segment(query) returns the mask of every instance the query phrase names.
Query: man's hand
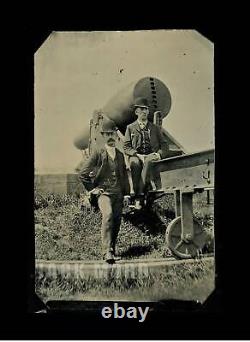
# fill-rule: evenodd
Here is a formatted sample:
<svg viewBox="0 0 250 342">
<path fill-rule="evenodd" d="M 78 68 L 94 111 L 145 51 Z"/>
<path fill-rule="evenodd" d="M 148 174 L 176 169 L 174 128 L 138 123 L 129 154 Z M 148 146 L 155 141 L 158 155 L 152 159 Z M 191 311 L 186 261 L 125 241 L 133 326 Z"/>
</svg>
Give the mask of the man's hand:
<svg viewBox="0 0 250 342">
<path fill-rule="evenodd" d="M 96 188 L 93 189 L 88 193 L 90 197 L 92 195 L 97 195 L 97 196 L 101 195 L 104 191 L 104 189 L 96 187 Z"/>
<path fill-rule="evenodd" d="M 161 157 L 159 153 L 153 152 L 154 153 L 150 153 L 150 154 L 146 156 L 147 158 L 153 161 L 156 161 L 161 159 Z"/>
<path fill-rule="evenodd" d="M 156 160 L 156 161 L 161 159 L 161 157 L 159 153 L 155 153 L 155 152 L 151 154 L 154 156 L 154 160 Z"/>
<path fill-rule="evenodd" d="M 147 155 L 139 154 L 137 152 L 137 156 L 143 163 L 143 164 L 145 163 L 145 159 L 149 160 L 156 161 L 161 159 L 161 157 L 159 153 L 154 152 L 152 153 L 151 153 Z"/>
</svg>

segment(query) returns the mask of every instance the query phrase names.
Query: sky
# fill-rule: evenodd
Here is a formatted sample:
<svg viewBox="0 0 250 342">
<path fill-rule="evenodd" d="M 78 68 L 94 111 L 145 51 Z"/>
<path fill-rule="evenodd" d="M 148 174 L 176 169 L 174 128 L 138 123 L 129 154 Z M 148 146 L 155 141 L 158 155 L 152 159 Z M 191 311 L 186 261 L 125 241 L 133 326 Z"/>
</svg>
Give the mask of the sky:
<svg viewBox="0 0 250 342">
<path fill-rule="evenodd" d="M 73 141 L 84 126 L 89 125 L 89 121 L 94 110 L 102 108 L 114 94 L 132 82 L 146 76 L 158 77 L 169 88 L 172 99 L 172 105 L 169 113 L 163 121 L 163 127 L 190 153 L 207 149 L 214 147 L 214 46 L 210 41 L 194 30 L 153 30 L 151 31 L 120 31 L 98 32 L 52 32 L 34 55 L 35 71 L 34 95 L 35 99 L 35 167 L 36 173 L 50 173 L 73 172 L 82 157 L 81 152 L 73 145 Z"/>
</svg>

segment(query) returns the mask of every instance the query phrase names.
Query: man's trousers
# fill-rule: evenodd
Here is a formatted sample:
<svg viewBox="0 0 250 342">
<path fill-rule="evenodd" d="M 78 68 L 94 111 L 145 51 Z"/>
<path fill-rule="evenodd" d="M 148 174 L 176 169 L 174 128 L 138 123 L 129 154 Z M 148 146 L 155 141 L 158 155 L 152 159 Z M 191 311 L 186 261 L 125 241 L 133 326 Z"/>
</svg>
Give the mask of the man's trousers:
<svg viewBox="0 0 250 342">
<path fill-rule="evenodd" d="M 132 179 L 134 188 L 134 191 L 136 195 L 140 195 L 144 193 L 146 190 L 146 188 L 150 188 L 150 181 L 152 180 L 155 184 L 156 188 L 159 189 L 161 188 L 161 183 L 160 172 L 157 172 L 155 168 L 153 170 L 153 156 L 149 156 L 145 158 L 145 161 L 143 165 L 142 161 L 136 156 L 133 156 L 129 158 L 129 162 L 131 170 Z"/>
<path fill-rule="evenodd" d="M 103 253 L 106 253 L 107 251 L 111 251 L 115 252 L 115 246 L 120 227 L 121 221 L 123 202 L 123 196 L 119 194 L 115 195 L 111 195 L 101 194 L 98 199 L 98 205 L 102 215 L 101 235 L 102 241 Z"/>
</svg>

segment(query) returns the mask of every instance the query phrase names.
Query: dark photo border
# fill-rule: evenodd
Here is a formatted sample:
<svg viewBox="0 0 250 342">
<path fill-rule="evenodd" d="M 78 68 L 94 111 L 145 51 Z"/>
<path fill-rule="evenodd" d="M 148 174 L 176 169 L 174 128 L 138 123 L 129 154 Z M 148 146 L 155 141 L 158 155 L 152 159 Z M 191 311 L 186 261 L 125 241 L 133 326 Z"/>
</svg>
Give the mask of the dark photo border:
<svg viewBox="0 0 250 342">
<path fill-rule="evenodd" d="M 19 31 L 18 36 L 22 42 L 17 68 L 18 80 L 12 79 L 18 94 L 17 99 L 18 103 L 12 102 L 17 120 L 15 128 L 15 139 L 12 150 L 16 151 L 19 161 L 18 168 L 13 167 L 14 172 L 12 176 L 16 186 L 15 196 L 11 196 L 9 204 L 14 202 L 15 211 L 9 212 L 9 219 L 15 221 L 20 217 L 14 231 L 8 230 L 9 236 L 5 238 L 6 243 L 5 252 L 9 251 L 7 259 L 7 269 L 3 293 L 3 304 L 4 316 L 2 328 L 4 338 L 18 338 L 23 337 L 44 339 L 131 339 L 186 339 L 191 337 L 195 339 L 211 339 L 217 334 L 216 338 L 224 337 L 229 338 L 239 337 L 239 332 L 244 330 L 243 325 L 247 319 L 239 310 L 238 300 L 230 287 L 236 282 L 230 278 L 231 270 L 228 261 L 228 247 L 232 242 L 233 229 L 229 224 L 227 201 L 229 193 L 227 179 L 225 175 L 224 160 L 230 157 L 226 144 L 228 140 L 225 124 L 225 116 L 224 100 L 226 93 L 225 77 L 228 70 L 225 63 L 225 30 L 219 31 L 213 26 L 194 24 L 187 22 L 178 25 L 172 22 L 165 23 L 164 18 L 156 23 L 146 21 L 140 25 L 136 22 L 125 25 L 118 24 L 72 25 L 56 25 L 45 28 L 39 28 L 34 25 L 27 25 L 24 29 Z M 74 303 L 70 306 L 57 302 L 43 315 L 44 305 L 35 293 L 34 284 L 35 255 L 34 246 L 33 202 L 34 180 L 34 96 L 33 92 L 34 70 L 33 55 L 52 31 L 130 30 L 137 29 L 195 29 L 214 43 L 215 63 L 215 205 L 215 232 L 216 289 L 203 305 L 190 302 L 172 301 L 160 302 L 153 305 L 153 311 L 144 324 L 134 320 L 104 320 L 99 313 L 103 302 L 88 302 Z M 239 323 L 232 319 L 236 311 L 238 315 Z M 124 307 L 133 306 L 133 303 L 122 303 Z M 19 194 L 25 192 L 25 200 Z M 148 306 L 144 301 L 140 306 Z M 13 241 L 12 245 L 6 241 Z"/>
</svg>

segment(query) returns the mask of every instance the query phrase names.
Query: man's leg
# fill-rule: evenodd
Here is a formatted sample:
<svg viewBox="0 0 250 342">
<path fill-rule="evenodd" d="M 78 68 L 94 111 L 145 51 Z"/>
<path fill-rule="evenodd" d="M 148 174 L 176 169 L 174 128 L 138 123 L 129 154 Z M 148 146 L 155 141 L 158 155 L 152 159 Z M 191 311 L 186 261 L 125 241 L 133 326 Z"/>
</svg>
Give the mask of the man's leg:
<svg viewBox="0 0 250 342">
<path fill-rule="evenodd" d="M 122 215 L 123 201 L 123 197 L 121 196 L 112 196 L 112 201 L 113 217 L 113 221 L 112 240 L 112 247 L 115 253 L 115 248 L 118 235 L 120 228 Z"/>
<path fill-rule="evenodd" d="M 102 244 L 103 254 L 112 251 L 112 241 L 113 221 L 112 200 L 109 196 L 105 195 L 101 195 L 98 199 L 98 203 L 100 210 L 102 214 L 101 236 L 102 240 Z"/>
<path fill-rule="evenodd" d="M 152 181 L 155 183 L 156 189 L 161 189 L 162 185 L 161 181 L 160 172 L 156 170 L 157 169 L 153 167 L 153 162 L 155 159 L 156 158 L 152 155 L 150 155 L 145 158 L 144 166 L 142 172 L 142 181 L 144 185 L 144 190 L 146 187 L 150 187 L 150 182 Z"/>
<path fill-rule="evenodd" d="M 129 163 L 131 171 L 132 178 L 134 189 L 135 195 L 137 196 L 141 193 L 142 189 L 142 185 L 141 187 L 142 182 L 141 178 L 142 164 L 138 157 L 134 156 L 129 158 Z"/>
<path fill-rule="evenodd" d="M 144 188 L 145 189 L 148 185 L 149 187 L 150 181 L 153 177 L 152 176 L 152 163 L 155 158 L 153 155 L 148 155 L 145 159 L 145 160 L 142 171 L 142 181 Z"/>
<path fill-rule="evenodd" d="M 162 185 L 160 173 L 159 171 L 152 167 L 151 171 L 152 177 L 153 183 L 154 181 L 157 190 L 162 189 Z"/>
</svg>

